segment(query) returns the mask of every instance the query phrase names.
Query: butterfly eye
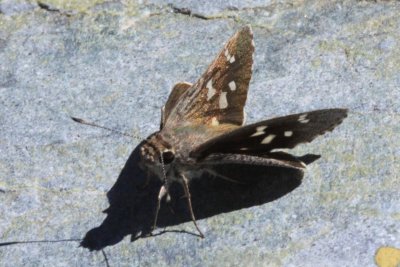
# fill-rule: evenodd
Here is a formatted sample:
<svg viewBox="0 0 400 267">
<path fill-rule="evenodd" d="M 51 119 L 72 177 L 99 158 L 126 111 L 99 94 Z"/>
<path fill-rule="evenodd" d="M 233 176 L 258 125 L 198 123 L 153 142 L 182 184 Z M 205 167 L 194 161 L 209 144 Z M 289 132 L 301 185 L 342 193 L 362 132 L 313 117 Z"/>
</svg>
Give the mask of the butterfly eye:
<svg viewBox="0 0 400 267">
<path fill-rule="evenodd" d="M 171 163 L 174 160 L 175 156 L 174 152 L 170 150 L 165 150 L 162 154 L 163 159 L 163 163 L 167 165 Z"/>
</svg>

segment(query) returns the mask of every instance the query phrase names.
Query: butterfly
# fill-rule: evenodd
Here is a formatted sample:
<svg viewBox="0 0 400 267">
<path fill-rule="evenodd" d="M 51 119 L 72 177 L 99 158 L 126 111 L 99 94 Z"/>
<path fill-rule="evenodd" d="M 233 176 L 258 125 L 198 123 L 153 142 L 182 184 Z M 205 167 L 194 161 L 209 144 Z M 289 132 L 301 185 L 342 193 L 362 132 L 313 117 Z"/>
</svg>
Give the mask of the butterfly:
<svg viewBox="0 0 400 267">
<path fill-rule="evenodd" d="M 261 176 L 271 167 L 293 168 L 302 170 L 307 166 L 303 159 L 279 150 L 292 148 L 301 143 L 310 142 L 316 137 L 334 129 L 347 115 L 347 109 L 325 109 L 274 118 L 248 125 L 244 125 L 244 108 L 252 72 L 254 48 L 253 33 L 250 26 L 245 26 L 231 37 L 217 56 L 200 78 L 193 84 L 186 82 L 177 83 L 173 88 L 161 112 L 160 130 L 150 135 L 140 148 L 141 167 L 160 178 L 163 183 L 159 191 L 153 228 L 157 226 L 157 218 L 161 203 L 164 198 L 170 201 L 169 186 L 174 182 L 178 182 L 183 186 L 191 218 L 200 236 L 205 237 L 196 223 L 195 213 L 192 208 L 189 186 L 191 179 L 207 174 L 233 182 L 243 181 L 251 170 L 251 174 L 257 173 Z"/>
</svg>

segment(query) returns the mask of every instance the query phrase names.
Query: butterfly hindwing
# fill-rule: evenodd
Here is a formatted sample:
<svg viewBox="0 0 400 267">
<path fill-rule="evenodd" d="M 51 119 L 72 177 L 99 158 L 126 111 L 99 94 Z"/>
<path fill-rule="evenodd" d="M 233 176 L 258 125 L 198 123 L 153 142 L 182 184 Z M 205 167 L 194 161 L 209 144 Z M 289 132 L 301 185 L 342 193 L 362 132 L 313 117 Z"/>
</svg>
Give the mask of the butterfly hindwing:
<svg viewBox="0 0 400 267">
<path fill-rule="evenodd" d="M 204 143 L 191 151 L 190 156 L 196 158 L 203 158 L 212 153 L 228 153 L 251 154 L 267 153 L 276 148 L 292 148 L 301 143 L 310 142 L 316 137 L 326 132 L 331 130 L 341 123 L 343 119 L 347 116 L 347 109 L 327 109 L 285 116 L 263 121 L 253 124 L 241 127 L 230 132 L 214 138 Z"/>
<path fill-rule="evenodd" d="M 296 170 L 302 173 L 306 165 L 298 158 L 289 154 L 282 152 L 274 152 L 274 153 L 262 155 L 229 154 L 212 154 L 203 161 L 201 163 L 206 173 L 225 180 L 233 182 L 246 184 L 255 182 L 263 179 L 270 173 L 271 168 L 275 168 Z"/>
<path fill-rule="evenodd" d="M 247 97 L 248 88 L 252 72 L 253 56 L 254 49 L 253 34 L 251 28 L 248 26 L 240 30 L 231 38 L 206 71 L 194 85 L 188 91 L 187 89 L 171 111 L 170 115 L 166 121 L 166 125 L 172 127 L 184 121 L 194 124 L 198 124 L 212 126 L 217 126 L 221 124 L 231 124 L 240 126 L 243 124 L 244 116 L 243 110 Z"/>
<path fill-rule="evenodd" d="M 162 111 L 160 129 L 162 129 L 170 114 L 172 109 L 176 106 L 179 101 L 180 97 L 191 87 L 192 87 L 192 84 L 187 82 L 180 82 L 176 84 L 175 84 L 167 100 L 165 105 L 163 106 Z"/>
</svg>

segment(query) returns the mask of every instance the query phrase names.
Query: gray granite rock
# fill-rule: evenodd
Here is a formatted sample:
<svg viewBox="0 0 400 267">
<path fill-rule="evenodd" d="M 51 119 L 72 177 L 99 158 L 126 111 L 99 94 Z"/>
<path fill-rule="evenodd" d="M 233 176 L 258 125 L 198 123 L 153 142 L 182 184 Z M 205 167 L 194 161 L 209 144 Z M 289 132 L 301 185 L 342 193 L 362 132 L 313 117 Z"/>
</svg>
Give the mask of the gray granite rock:
<svg viewBox="0 0 400 267">
<path fill-rule="evenodd" d="M 127 1 L 84 1 L 73 4 L 68 1 L 20 1 L 0 2 L 0 232 L 0 266 L 133 266 L 375 266 L 374 257 L 376 251 L 383 246 L 400 247 L 400 162 L 400 15 L 400 3 L 396 1 L 234 1 L 142 1 L 134 3 Z M 78 247 L 80 239 L 112 216 L 101 212 L 109 206 L 108 195 L 112 204 L 120 205 L 129 189 L 120 185 L 121 171 L 140 140 L 74 123 L 69 116 L 78 116 L 143 138 L 158 129 L 160 110 L 174 84 L 179 81 L 195 81 L 234 32 L 244 24 L 252 24 L 256 46 L 254 72 L 246 108 L 248 123 L 274 116 L 329 107 L 346 107 L 350 109 L 349 117 L 334 132 L 295 149 L 296 154 L 321 153 L 323 157 L 309 166 L 299 187 L 275 201 L 213 216 L 206 216 L 197 222 L 207 238 L 200 239 L 190 234 L 171 232 L 130 242 L 134 226 L 117 224 L 125 221 L 119 217 L 107 222 L 108 232 L 95 232 L 98 246 L 109 244 L 100 252 Z M 192 223 L 166 222 L 167 229 L 196 233 Z M 145 210 L 155 204 L 141 201 L 127 205 Z M 47 242 L 4 245 L 7 241 L 41 241 Z M 125 176 L 127 184 L 135 184 L 139 178 Z"/>
</svg>

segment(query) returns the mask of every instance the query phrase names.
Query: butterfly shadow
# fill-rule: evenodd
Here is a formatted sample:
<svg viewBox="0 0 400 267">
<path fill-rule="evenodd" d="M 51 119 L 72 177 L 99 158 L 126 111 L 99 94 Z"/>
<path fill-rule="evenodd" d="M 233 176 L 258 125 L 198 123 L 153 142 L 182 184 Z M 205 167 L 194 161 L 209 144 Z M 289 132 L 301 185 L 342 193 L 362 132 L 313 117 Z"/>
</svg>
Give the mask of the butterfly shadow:
<svg viewBox="0 0 400 267">
<path fill-rule="evenodd" d="M 81 245 L 91 250 L 99 250 L 107 246 L 113 245 L 119 242 L 127 235 L 131 235 L 131 240 L 149 236 L 153 225 L 158 195 L 162 182 L 157 177 L 149 177 L 139 166 L 140 157 L 139 152 L 140 144 L 133 151 L 121 172 L 116 182 L 107 194 L 110 206 L 104 211 L 107 215 L 101 225 L 92 229 L 86 233 Z M 298 170 L 270 167 L 267 175 L 263 175 L 262 179 L 256 177 L 248 179 L 250 182 L 246 184 L 240 184 L 218 178 L 205 176 L 200 179 L 194 179 L 190 181 L 190 188 L 193 210 L 197 220 L 224 213 L 270 202 L 279 198 L 290 192 L 300 185 L 304 173 Z M 191 221 L 187 203 L 182 186 L 178 182 L 170 185 L 171 203 L 161 203 L 157 226 L 161 228 L 178 225 L 185 222 Z M 158 235 L 167 232 L 177 232 L 197 235 L 194 228 L 193 233 L 176 230 L 165 230 L 153 235 Z"/>
</svg>

